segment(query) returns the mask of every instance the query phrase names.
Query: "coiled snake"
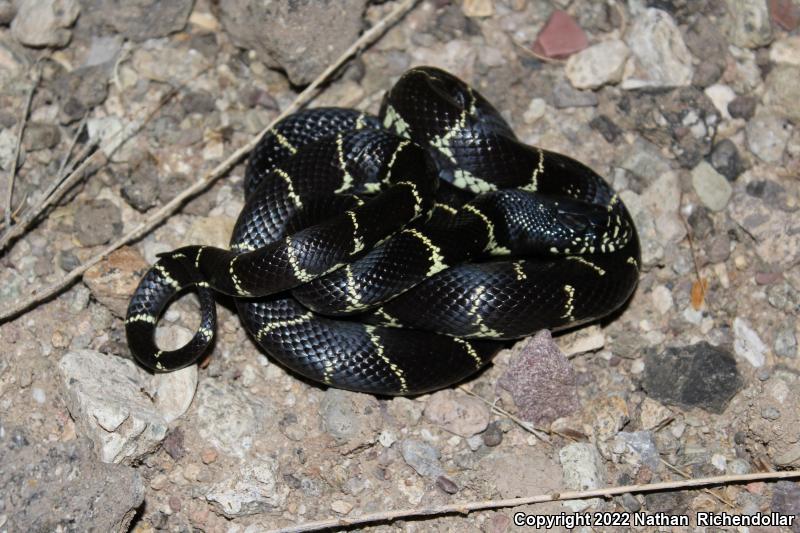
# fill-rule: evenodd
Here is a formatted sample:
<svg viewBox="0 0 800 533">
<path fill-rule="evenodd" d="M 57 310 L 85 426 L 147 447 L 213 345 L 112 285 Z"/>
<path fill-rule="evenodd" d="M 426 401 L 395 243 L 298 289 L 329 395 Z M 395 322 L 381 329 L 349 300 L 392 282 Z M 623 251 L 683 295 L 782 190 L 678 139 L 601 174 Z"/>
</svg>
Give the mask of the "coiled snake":
<svg viewBox="0 0 800 533">
<path fill-rule="evenodd" d="M 638 279 L 640 252 L 635 226 L 620 198 L 593 170 L 569 157 L 520 143 L 505 120 L 480 94 L 449 73 L 430 67 L 417 67 L 404 74 L 385 97 L 379 118 L 342 108 L 321 108 L 295 113 L 279 123 L 262 138 L 248 161 L 245 178 L 246 203 L 236 223 L 229 250 L 203 246 L 188 246 L 162 255 L 141 281 L 130 302 L 125 326 L 129 345 L 139 364 L 159 373 L 196 363 L 211 343 L 217 326 L 213 290 L 234 296 L 243 325 L 261 347 L 287 367 L 315 381 L 341 388 L 387 395 L 417 394 L 452 385 L 483 367 L 506 342 L 544 329 L 564 329 L 595 320 L 619 308 L 631 294 Z M 169 301 L 187 287 L 197 292 L 201 306 L 201 325 L 190 342 L 177 350 L 161 351 L 153 341 L 157 320 Z"/>
</svg>

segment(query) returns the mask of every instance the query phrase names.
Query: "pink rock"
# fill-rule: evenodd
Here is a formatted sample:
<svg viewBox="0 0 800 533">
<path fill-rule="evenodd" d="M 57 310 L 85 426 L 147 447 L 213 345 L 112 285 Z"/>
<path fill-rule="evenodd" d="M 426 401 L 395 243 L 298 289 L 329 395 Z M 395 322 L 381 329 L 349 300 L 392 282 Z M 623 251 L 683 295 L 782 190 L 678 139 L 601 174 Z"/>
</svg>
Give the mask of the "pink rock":
<svg viewBox="0 0 800 533">
<path fill-rule="evenodd" d="M 769 0 L 769 8 L 772 21 L 787 31 L 792 31 L 800 25 L 800 8 L 791 0 Z"/>
<path fill-rule="evenodd" d="M 587 47 L 589 43 L 585 33 L 567 13 L 561 10 L 556 10 L 552 14 L 545 25 L 539 33 L 533 45 L 533 51 L 540 55 L 550 58 L 563 59 Z"/>
</svg>

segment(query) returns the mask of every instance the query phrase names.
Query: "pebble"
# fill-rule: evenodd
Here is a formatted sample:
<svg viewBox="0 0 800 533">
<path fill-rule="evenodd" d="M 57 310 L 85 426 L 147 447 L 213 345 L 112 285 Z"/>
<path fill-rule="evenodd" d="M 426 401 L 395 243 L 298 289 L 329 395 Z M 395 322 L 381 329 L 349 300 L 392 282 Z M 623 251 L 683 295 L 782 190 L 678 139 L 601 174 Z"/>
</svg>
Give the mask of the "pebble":
<svg viewBox="0 0 800 533">
<path fill-rule="evenodd" d="M 614 143 L 622 133 L 621 128 L 606 115 L 598 115 L 589 122 L 589 126 L 600 133 L 607 142 Z"/>
<path fill-rule="evenodd" d="M 155 405 L 168 424 L 180 418 L 188 409 L 194 397 L 198 380 L 198 365 L 192 365 L 174 372 L 155 374 L 152 379 L 156 395 L 155 400 Z"/>
<path fill-rule="evenodd" d="M 279 479 L 279 465 L 276 460 L 268 456 L 260 456 L 253 459 L 247 464 L 243 465 L 229 477 L 212 485 L 204 496 L 220 513 L 229 518 L 233 518 L 269 512 L 283 507 L 290 490 L 288 486 Z"/>
<path fill-rule="evenodd" d="M 754 115 L 757 103 L 757 100 L 751 96 L 736 96 L 728 105 L 728 113 L 733 118 L 740 118 L 748 120 Z"/>
<path fill-rule="evenodd" d="M 787 358 L 796 358 L 798 355 L 798 345 L 796 336 L 793 328 L 786 328 L 780 330 L 776 335 L 774 343 L 774 350 L 776 355 Z"/>
<path fill-rule="evenodd" d="M 352 511 L 353 507 L 351 503 L 341 500 L 336 500 L 331 503 L 331 509 L 335 512 L 342 515 L 347 515 Z"/>
<path fill-rule="evenodd" d="M 59 74 L 54 81 L 55 92 L 59 100 L 60 112 L 60 119 L 62 123 L 70 123 L 80 119 L 86 115 L 88 111 L 100 105 L 106 100 L 108 92 L 108 83 L 110 75 L 109 69 L 104 65 L 89 65 Z M 93 130 L 97 130 L 98 120 L 93 120 Z"/>
<path fill-rule="evenodd" d="M 800 99 L 800 83 L 796 83 L 800 76 L 800 67 L 789 65 L 778 65 L 770 71 L 765 83 L 765 87 L 764 102 L 775 107 L 777 111 L 788 119 L 796 123 L 800 121 L 800 108 L 797 104 Z"/>
<path fill-rule="evenodd" d="M 625 65 L 630 53 L 628 46 L 620 39 L 611 39 L 599 43 L 570 56 L 565 67 L 565 73 L 571 84 L 578 89 L 595 89 L 607 84 L 615 84 L 621 81 Z"/>
<path fill-rule="evenodd" d="M 400 444 L 400 451 L 406 463 L 410 466 L 421 476 L 435 479 L 445 474 L 440 464 L 439 459 L 441 455 L 438 449 L 425 442 L 413 439 L 405 439 Z"/>
<path fill-rule="evenodd" d="M 582 443 L 578 442 L 567 445 L 559 450 L 559 458 L 562 468 L 565 487 L 571 490 L 581 491 L 601 488 L 605 485 L 603 461 L 595 446 L 590 443 Z M 569 508 L 574 512 L 580 512 L 590 507 L 598 505 L 602 500 L 598 498 L 564 501 L 563 505 Z"/>
<path fill-rule="evenodd" d="M 728 106 L 736 97 L 736 93 L 727 85 L 719 84 L 715 84 L 705 88 L 704 92 L 710 99 L 723 118 L 731 118 L 728 111 Z"/>
<path fill-rule="evenodd" d="M 577 90 L 564 79 L 560 79 L 554 83 L 550 97 L 553 106 L 558 109 L 580 107 L 591 107 L 598 105 L 598 97 L 594 92 Z"/>
<path fill-rule="evenodd" d="M 545 57 L 556 59 L 564 59 L 588 46 L 588 40 L 586 35 L 569 14 L 564 11 L 555 9 L 544 26 L 540 31 L 533 45 L 534 52 Z"/>
<path fill-rule="evenodd" d="M 72 33 L 69 28 L 74 24 L 80 12 L 80 5 L 77 0 L 21 0 L 16 6 L 17 12 L 11 24 L 11 31 L 14 38 L 25 46 L 34 47 L 47 47 L 60 48 L 66 46 L 71 39 Z"/>
<path fill-rule="evenodd" d="M 83 281 L 90 290 L 94 298 L 112 311 L 117 317 L 125 318 L 130 297 L 142 277 L 149 268 L 148 264 L 135 248 L 129 246 L 125 246 L 114 251 L 107 257 L 88 269 L 84 274 Z"/>
<path fill-rule="evenodd" d="M 214 463 L 217 459 L 219 454 L 215 448 L 211 447 L 206 447 L 201 450 L 200 458 L 203 463 L 208 465 Z"/>
<path fill-rule="evenodd" d="M 617 452 L 616 446 L 614 451 L 622 456 L 623 460 L 629 464 L 636 466 L 645 465 L 653 471 L 656 471 L 660 465 L 660 456 L 652 433 L 648 431 L 637 431 L 635 432 L 620 432 L 615 435 L 614 440 L 614 445 L 621 444 L 622 452 Z"/>
<path fill-rule="evenodd" d="M 495 12 L 493 0 L 464 0 L 461 7 L 465 16 L 470 17 L 491 17 Z"/>
<path fill-rule="evenodd" d="M 209 60 L 196 50 L 179 47 L 162 47 L 153 49 L 143 48 L 135 48 L 132 57 L 132 63 L 135 70 L 142 76 L 151 80 L 168 83 L 185 83 L 192 80 L 209 68 Z"/>
<path fill-rule="evenodd" d="M 646 430 L 650 430 L 654 429 L 664 422 L 672 417 L 672 412 L 662 404 L 648 397 L 645 397 L 640 407 L 640 419 L 641 427 Z"/>
<path fill-rule="evenodd" d="M 484 445 L 489 447 L 493 447 L 497 446 L 501 444 L 503 439 L 503 432 L 498 421 L 493 421 L 495 422 L 490 423 L 487 428 L 482 435 Z"/>
<path fill-rule="evenodd" d="M 172 0 L 165 2 L 158 0 L 138 0 L 134 2 L 118 2 L 114 0 L 92 0 L 92 9 L 83 14 L 96 26 L 110 26 L 129 40 L 136 41 L 142 41 L 165 36 L 184 29 L 193 5 L 193 0 Z"/>
<path fill-rule="evenodd" d="M 737 355 L 743 358 L 754 367 L 758 368 L 764 365 L 765 361 L 765 356 L 768 349 L 759 336 L 749 323 L 738 316 L 733 322 L 734 342 L 734 350 Z"/>
<path fill-rule="evenodd" d="M 792 31 L 800 25 L 800 6 L 793 0 L 769 0 L 769 9 L 772 20 L 782 28 L 788 31 Z"/>
<path fill-rule="evenodd" d="M 692 171 L 692 183 L 695 191 L 702 203 L 712 211 L 721 211 L 726 207 L 731 197 L 733 190 L 727 179 L 719 173 L 707 162 L 701 161 Z"/>
<path fill-rule="evenodd" d="M 37 403 L 41 405 L 46 402 L 46 394 L 44 390 L 38 387 L 31 388 L 31 393 L 32 397 Z"/>
<path fill-rule="evenodd" d="M 770 48 L 770 59 L 773 63 L 780 64 L 787 64 L 796 66 L 800 66 L 800 36 L 794 35 L 785 38 L 775 42 Z"/>
<path fill-rule="evenodd" d="M 730 18 L 728 31 L 731 42 L 737 46 L 747 48 L 758 48 L 769 44 L 772 39 L 772 32 L 769 12 L 766 0 L 727 0 L 727 12 Z"/>
<path fill-rule="evenodd" d="M 792 132 L 791 126 L 785 118 L 774 112 L 764 111 L 758 113 L 747 123 L 745 131 L 748 146 L 753 153 L 763 161 L 769 163 L 776 163 L 780 162 Z"/>
<path fill-rule="evenodd" d="M 23 143 L 27 151 L 34 151 L 52 148 L 58 145 L 61 139 L 61 132 L 57 125 L 38 122 L 30 122 L 26 124 L 23 136 Z"/>
<path fill-rule="evenodd" d="M 541 98 L 533 98 L 531 101 L 527 109 L 523 114 L 523 121 L 527 124 L 533 124 L 545 115 L 547 106 L 546 101 Z"/>
<path fill-rule="evenodd" d="M 489 422 L 490 414 L 485 404 L 480 400 L 471 396 L 466 396 L 449 389 L 432 394 L 425 407 L 424 416 L 431 422 L 456 435 L 467 438 L 482 432 L 487 428 Z"/>
<path fill-rule="evenodd" d="M 62 357 L 58 365 L 67 406 L 81 433 L 89 437 L 94 443 L 96 452 L 102 462 L 120 462 L 133 463 L 156 449 L 166 435 L 167 423 L 144 392 L 148 387 L 149 375 L 135 365 L 132 361 L 88 350 L 70 351 Z"/>
<path fill-rule="evenodd" d="M 729 139 L 722 139 L 713 146 L 709 159 L 712 167 L 730 181 L 734 181 L 741 173 L 744 167 L 736 145 Z"/>
<path fill-rule="evenodd" d="M 560 417 L 569 415 L 578 409 L 577 384 L 575 372 L 546 329 L 517 344 L 517 352 L 510 362 L 508 368 L 498 381 L 498 385 L 511 393 L 521 418 L 537 424 L 547 424 Z"/>
<path fill-rule="evenodd" d="M 680 30 L 667 12 L 653 8 L 649 8 L 633 20 L 628 32 L 626 40 L 632 54 L 633 68 L 627 69 L 621 85 L 622 89 L 639 89 L 645 87 L 669 87 L 686 86 L 690 84 L 693 76 L 692 57 L 683 40 Z"/>
<path fill-rule="evenodd" d="M 719 413 L 723 412 L 728 402 L 742 387 L 743 381 L 736 366 L 736 361 L 728 351 L 711 345 L 705 341 L 692 345 L 668 348 L 660 353 L 653 353 L 647 357 L 642 384 L 648 396 L 663 403 L 683 405 L 690 407 L 700 407 L 710 412 Z"/>
</svg>

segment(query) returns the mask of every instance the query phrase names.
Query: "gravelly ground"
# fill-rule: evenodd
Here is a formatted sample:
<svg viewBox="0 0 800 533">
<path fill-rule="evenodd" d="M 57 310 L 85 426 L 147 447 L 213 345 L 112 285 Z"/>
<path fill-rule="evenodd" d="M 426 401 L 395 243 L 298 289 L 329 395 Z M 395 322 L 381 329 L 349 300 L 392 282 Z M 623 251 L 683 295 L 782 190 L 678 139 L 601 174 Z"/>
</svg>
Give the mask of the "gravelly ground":
<svg viewBox="0 0 800 533">
<path fill-rule="evenodd" d="M 254 531 L 330 517 L 349 517 L 390 509 L 529 495 L 573 489 L 800 467 L 800 221 L 800 128 L 800 3 L 789 0 L 631 1 L 606 4 L 584 0 L 424 1 L 342 72 L 314 103 L 377 111 L 383 91 L 408 67 L 426 63 L 446 68 L 477 87 L 506 116 L 522 140 L 578 158 L 608 177 L 634 215 L 643 245 L 643 272 L 632 302 L 609 322 L 554 339 L 568 362 L 544 334 L 519 344 L 464 387 L 412 399 L 385 399 L 311 386 L 272 363 L 250 341 L 229 306 L 220 306 L 219 338 L 207 366 L 153 379 L 130 362 L 121 316 L 137 280 L 159 253 L 189 243 L 225 245 L 242 203 L 242 164 L 150 234 L 101 263 L 61 295 L 0 327 L 0 513 L 0 530 Z M 24 212 L 54 179 L 84 116 L 87 124 L 75 150 L 143 117 L 172 86 L 180 88 L 137 136 L 104 156 L 43 220 L 1 256 L 0 301 L 7 307 L 81 264 L 244 144 L 294 99 L 299 84 L 307 83 L 368 25 L 390 11 L 396 4 L 278 2 L 256 10 L 256 2 L 231 1 L 223 11 L 209 1 L 140 2 L 119 8 L 109 0 L 0 1 L 0 168 L 10 173 L 19 116 L 37 68 L 42 68 L 25 132 L 12 205 Z M 593 510 L 693 513 L 697 510 L 800 513 L 800 484 L 784 481 L 589 501 Z M 514 531 L 510 509 L 374 526 L 374 530 L 449 530 Z M 194 300 L 187 296 L 170 308 L 158 333 L 165 348 L 185 342 L 196 323 Z M 553 432 L 544 441 L 466 393 L 466 389 Z M 547 514 L 587 509 L 587 503 L 549 504 L 518 510 Z M 562 42 L 546 31 L 555 16 Z"/>
</svg>

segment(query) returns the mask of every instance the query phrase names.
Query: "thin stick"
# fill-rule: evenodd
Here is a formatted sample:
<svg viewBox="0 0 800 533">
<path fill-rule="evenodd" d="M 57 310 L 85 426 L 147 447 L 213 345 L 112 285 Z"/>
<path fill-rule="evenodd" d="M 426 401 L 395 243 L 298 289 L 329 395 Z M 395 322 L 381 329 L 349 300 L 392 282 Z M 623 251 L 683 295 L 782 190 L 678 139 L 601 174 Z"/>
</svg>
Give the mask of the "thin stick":
<svg viewBox="0 0 800 533">
<path fill-rule="evenodd" d="M 547 435 L 547 430 L 536 428 L 530 423 L 514 415 L 485 398 L 468 389 L 464 385 L 457 387 L 461 390 L 465 392 L 465 393 L 478 399 L 489 405 L 492 411 L 508 418 L 514 422 L 526 431 L 532 434 L 544 442 L 550 443 L 550 439 Z"/>
<path fill-rule="evenodd" d="M 758 473 L 719 476 L 648 484 L 629 485 L 582 491 L 572 491 L 509 499 L 459 503 L 447 505 L 373 513 L 351 518 L 337 518 L 304 523 L 283 528 L 271 530 L 267 533 L 292 533 L 321 530 L 331 528 L 378 522 L 390 522 L 394 520 L 446 514 L 467 514 L 473 511 L 513 507 L 546 502 L 585 499 L 618 495 L 628 493 L 650 492 L 756 481 L 773 481 L 783 479 L 800 478 L 800 470 L 793 471 Z"/>
<path fill-rule="evenodd" d="M 7 195 L 5 203 L 5 228 L 11 228 L 12 199 L 22 141 L 23 136 L 34 93 L 38 86 L 41 75 L 37 62 L 35 69 L 34 81 L 28 92 L 23 108 L 17 133 L 16 143 L 12 162 L 12 166 L 8 181 L 7 190 Z"/>
<path fill-rule="evenodd" d="M 70 165 L 72 153 L 85 126 L 87 121 L 88 115 L 84 115 L 75 132 L 65 155 L 59 168 L 56 178 L 56 182 L 60 182 L 66 175 L 68 166 Z"/>
<path fill-rule="evenodd" d="M 304 90 L 296 98 L 272 123 L 250 141 L 236 151 L 196 183 L 183 191 L 169 202 L 157 210 L 134 229 L 108 246 L 102 251 L 80 266 L 63 275 L 59 280 L 48 286 L 35 291 L 32 296 L 12 306 L 0 314 L 0 324 L 15 317 L 37 304 L 57 294 L 81 276 L 87 270 L 116 249 L 143 236 L 179 209 L 186 200 L 202 192 L 221 176 L 226 173 L 250 152 L 256 145 L 262 136 L 279 121 L 308 103 L 315 97 L 317 88 L 351 56 L 378 38 L 388 27 L 410 11 L 419 0 L 404 0 L 391 12 L 362 35 Z M 81 165 L 75 172 L 79 171 L 85 165 Z"/>
</svg>

